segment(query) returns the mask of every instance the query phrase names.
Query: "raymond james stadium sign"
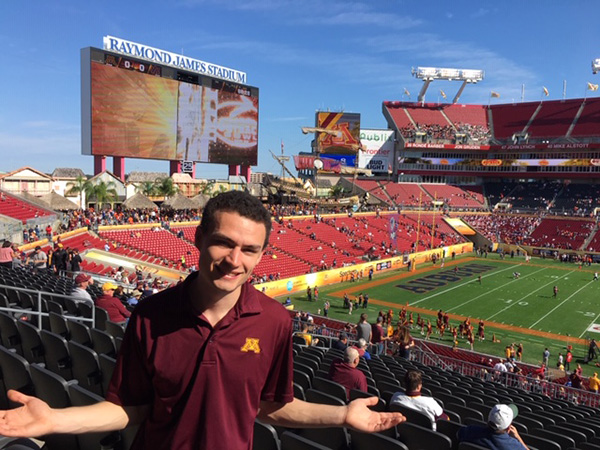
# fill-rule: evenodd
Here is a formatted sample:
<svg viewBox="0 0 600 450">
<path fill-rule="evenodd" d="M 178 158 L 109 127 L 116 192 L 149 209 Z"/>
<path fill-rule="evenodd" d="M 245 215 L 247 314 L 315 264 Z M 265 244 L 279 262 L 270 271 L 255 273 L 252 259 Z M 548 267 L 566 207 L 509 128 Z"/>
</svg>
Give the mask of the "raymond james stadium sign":
<svg viewBox="0 0 600 450">
<path fill-rule="evenodd" d="M 246 84 L 246 73 L 236 70 L 217 65 L 155 48 L 110 36 L 105 36 L 103 39 L 104 50 L 115 52 L 128 55 L 156 63 L 170 66 L 194 72 L 212 77 L 218 78 L 242 84 Z"/>
</svg>

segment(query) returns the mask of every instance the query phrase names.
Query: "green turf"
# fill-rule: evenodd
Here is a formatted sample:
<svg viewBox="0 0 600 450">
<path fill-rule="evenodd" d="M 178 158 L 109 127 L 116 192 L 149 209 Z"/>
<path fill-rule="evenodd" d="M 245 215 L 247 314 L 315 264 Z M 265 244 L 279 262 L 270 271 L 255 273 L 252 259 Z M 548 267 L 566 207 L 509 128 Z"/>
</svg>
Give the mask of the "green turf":
<svg viewBox="0 0 600 450">
<path fill-rule="evenodd" d="M 445 268 L 419 273 L 403 279 L 390 279 L 407 272 L 403 271 L 389 272 L 374 278 L 375 286 L 366 280 L 356 283 L 347 283 L 320 288 L 319 302 L 307 302 L 304 294 L 298 294 L 292 297 L 296 308 L 317 313 L 327 298 L 331 304 L 330 317 L 355 323 L 363 309 L 355 310 L 351 316 L 342 306 L 342 299 L 331 294 L 347 291 L 352 299 L 361 292 L 368 293 L 372 301 L 366 311 L 372 321 L 380 310 L 388 310 L 391 306 L 375 304 L 375 300 L 395 304 L 395 316 L 402 305 L 428 309 L 433 319 L 438 309 L 462 316 L 470 316 L 476 332 L 478 319 L 486 321 L 486 341 L 475 343 L 475 351 L 491 354 L 501 355 L 507 343 L 520 342 L 524 344 L 524 361 L 539 364 L 545 347 L 551 350 L 550 365 L 555 362 L 559 352 L 565 353 L 566 344 L 574 344 L 574 360 L 582 361 L 587 352 L 587 345 L 572 342 L 574 338 L 600 338 L 600 334 L 587 331 L 591 324 L 600 323 L 600 310 L 597 306 L 600 298 L 600 281 L 592 281 L 595 266 L 589 267 L 534 258 L 527 264 L 523 257 L 501 259 L 495 255 L 470 261 L 457 259 L 459 272 L 455 273 L 448 260 Z M 557 339 L 522 333 L 521 329 L 544 331 L 562 335 Z M 477 274 L 467 274 L 466 269 L 474 265 L 483 270 L 480 283 Z M 492 327 L 491 322 L 511 325 L 519 329 L 507 330 Z M 591 373 L 595 368 L 591 364 L 584 367 L 584 373 Z M 493 333 L 502 342 L 494 344 L 490 341 Z M 451 336 L 447 332 L 444 342 L 451 345 Z M 556 284 L 559 290 L 557 297 L 553 297 L 553 288 Z M 460 348 L 468 348 L 466 341 L 460 340 Z M 433 267 L 429 264 L 420 266 L 419 271 Z M 512 272 L 520 272 L 520 277 L 515 279 Z M 428 281 L 417 281 L 434 274 Z M 417 337 L 421 334 L 415 329 L 412 333 Z M 459 320 L 453 319 L 450 323 L 457 324 Z M 397 287 L 408 285 L 408 289 Z"/>
</svg>

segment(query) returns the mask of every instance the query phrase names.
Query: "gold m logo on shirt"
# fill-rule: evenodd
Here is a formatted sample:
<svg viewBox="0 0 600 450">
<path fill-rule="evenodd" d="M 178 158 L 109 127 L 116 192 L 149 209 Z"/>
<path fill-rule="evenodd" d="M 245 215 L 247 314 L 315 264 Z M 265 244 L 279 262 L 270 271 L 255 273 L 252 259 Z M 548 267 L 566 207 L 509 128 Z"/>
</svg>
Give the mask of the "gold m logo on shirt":
<svg viewBox="0 0 600 450">
<path fill-rule="evenodd" d="M 251 351 L 257 354 L 260 353 L 259 339 L 257 338 L 246 338 L 246 340 L 245 344 L 241 347 L 241 351 L 244 352 L 249 352 Z"/>
</svg>

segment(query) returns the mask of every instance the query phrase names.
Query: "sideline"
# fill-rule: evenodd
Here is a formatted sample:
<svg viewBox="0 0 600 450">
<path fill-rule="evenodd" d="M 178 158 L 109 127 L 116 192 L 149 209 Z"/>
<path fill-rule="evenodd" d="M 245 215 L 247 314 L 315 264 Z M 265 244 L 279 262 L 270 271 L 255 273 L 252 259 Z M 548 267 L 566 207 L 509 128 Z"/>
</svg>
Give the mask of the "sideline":
<svg viewBox="0 0 600 450">
<path fill-rule="evenodd" d="M 518 333 L 560 341 L 567 342 L 570 344 L 575 344 L 588 345 L 588 340 L 564 335 L 525 328 L 494 322 L 485 322 L 486 330 L 490 327 Z M 435 311 L 429 309 L 418 307 L 409 306 L 406 307 L 407 311 L 411 311 L 425 315 L 435 316 Z M 396 309 L 403 305 L 370 298 L 369 303 L 371 303 Z M 467 316 L 452 313 L 448 315 L 452 319 L 462 321 L 469 317 Z"/>
</svg>

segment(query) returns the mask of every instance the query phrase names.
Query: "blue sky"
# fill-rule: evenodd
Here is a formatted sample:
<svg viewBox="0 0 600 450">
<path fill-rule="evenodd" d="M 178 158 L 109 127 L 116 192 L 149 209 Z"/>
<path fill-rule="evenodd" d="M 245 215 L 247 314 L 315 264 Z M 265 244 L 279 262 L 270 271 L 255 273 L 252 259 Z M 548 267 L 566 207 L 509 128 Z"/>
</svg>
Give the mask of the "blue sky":
<svg viewBox="0 0 600 450">
<path fill-rule="evenodd" d="M 411 77 L 411 67 L 426 66 L 484 69 L 486 80 L 465 90 L 460 102 L 487 104 L 491 89 L 502 94 L 495 102 L 521 101 L 521 85 L 525 83 L 525 101 L 540 101 L 543 85 L 549 89 L 549 99 L 562 99 L 563 80 L 567 80 L 567 98 L 584 97 L 586 82 L 599 83 L 600 74 L 592 75 L 591 60 L 600 56 L 596 23 L 597 2 L 535 1 L 431 1 L 425 2 L 378 0 L 368 2 L 332 0 L 249 0 L 245 1 L 185 0 L 132 2 L 107 0 L 101 2 L 0 0 L 0 49 L 2 56 L 0 99 L 0 171 L 7 172 L 27 165 L 49 173 L 56 167 L 80 167 L 87 173 L 93 173 L 93 157 L 80 155 L 80 48 L 102 46 L 102 36 L 110 35 L 244 71 L 248 76 L 248 83 L 260 89 L 259 164 L 252 170 L 280 173 L 268 150 L 278 152 L 283 139 L 287 156 L 310 150 L 311 135 L 302 135 L 300 127 L 314 125 L 315 110 L 361 112 L 362 128 L 387 128 L 380 109 L 383 100 L 401 100 L 405 87 L 415 100 L 423 82 Z M 168 162 L 127 159 L 126 170 L 168 171 Z M 434 82 L 425 101 L 437 102 L 440 87 L 452 98 L 459 86 L 457 82 Z M 226 166 L 198 165 L 196 177 L 223 178 L 228 174 Z M 112 169 L 112 159 L 107 159 L 107 167 Z"/>
</svg>

